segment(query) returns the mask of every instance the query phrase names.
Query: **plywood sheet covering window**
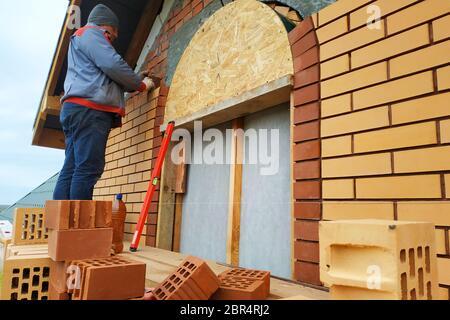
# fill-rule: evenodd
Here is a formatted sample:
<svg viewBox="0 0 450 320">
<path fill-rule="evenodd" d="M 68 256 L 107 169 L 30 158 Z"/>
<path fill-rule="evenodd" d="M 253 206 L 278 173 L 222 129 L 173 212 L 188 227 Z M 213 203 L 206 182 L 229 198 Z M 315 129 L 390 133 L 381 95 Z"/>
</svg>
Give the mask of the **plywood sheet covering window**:
<svg viewBox="0 0 450 320">
<path fill-rule="evenodd" d="M 198 31 L 185 51 L 176 70 L 166 105 L 165 122 L 171 121 L 186 116 L 203 109 L 285 76 L 293 73 L 292 55 L 287 33 L 281 20 L 271 8 L 255 0 L 238 0 L 227 5 L 215 13 Z"/>
</svg>

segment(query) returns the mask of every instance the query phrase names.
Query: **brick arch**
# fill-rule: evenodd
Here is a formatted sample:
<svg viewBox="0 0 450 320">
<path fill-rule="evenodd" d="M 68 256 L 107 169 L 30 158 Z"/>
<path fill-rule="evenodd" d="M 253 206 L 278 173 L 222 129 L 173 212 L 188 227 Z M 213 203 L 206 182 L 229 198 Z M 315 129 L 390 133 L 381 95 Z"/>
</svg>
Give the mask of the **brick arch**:
<svg viewBox="0 0 450 320">
<path fill-rule="evenodd" d="M 319 46 L 313 18 L 307 18 L 288 34 L 292 50 L 294 62 L 294 85 L 291 102 L 292 141 L 293 145 L 292 165 L 293 179 L 293 197 L 294 201 L 293 208 L 294 252 L 293 263 L 294 279 L 302 282 L 317 285 L 321 285 L 319 274 L 319 246 L 318 225 L 322 217 L 321 202 L 321 150 L 320 127 L 320 81 Z"/>
</svg>

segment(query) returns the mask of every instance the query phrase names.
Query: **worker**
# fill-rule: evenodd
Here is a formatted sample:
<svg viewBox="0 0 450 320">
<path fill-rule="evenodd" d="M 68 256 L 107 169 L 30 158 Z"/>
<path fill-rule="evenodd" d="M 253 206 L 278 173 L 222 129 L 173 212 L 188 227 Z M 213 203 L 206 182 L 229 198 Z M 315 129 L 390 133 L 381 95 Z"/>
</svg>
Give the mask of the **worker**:
<svg viewBox="0 0 450 320">
<path fill-rule="evenodd" d="M 121 119 L 125 114 L 125 92 L 147 91 L 159 86 L 159 79 L 153 76 L 149 77 L 147 71 L 137 75 L 115 50 L 112 44 L 118 37 L 119 31 L 119 20 L 116 14 L 108 7 L 100 4 L 93 9 L 89 16 L 87 25 L 76 31 L 71 38 L 68 54 L 68 68 L 64 86 L 65 93 L 61 100 L 62 108 L 60 115 L 60 121 L 64 132 L 66 145 L 64 165 L 59 175 L 53 196 L 54 200 L 92 200 L 94 187 L 104 172 L 106 146 L 109 134 L 112 128 L 121 127 Z"/>
</svg>

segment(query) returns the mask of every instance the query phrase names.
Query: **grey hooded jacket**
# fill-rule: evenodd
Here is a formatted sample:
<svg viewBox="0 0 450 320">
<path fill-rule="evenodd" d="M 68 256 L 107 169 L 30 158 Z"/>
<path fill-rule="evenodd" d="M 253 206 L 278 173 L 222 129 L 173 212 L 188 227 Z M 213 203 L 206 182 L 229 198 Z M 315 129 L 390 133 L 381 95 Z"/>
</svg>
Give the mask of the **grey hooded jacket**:
<svg viewBox="0 0 450 320">
<path fill-rule="evenodd" d="M 116 51 L 110 42 L 104 30 L 95 24 L 91 23 L 80 29 L 71 37 L 68 55 L 68 69 L 64 85 L 65 93 L 61 101 L 80 104 L 90 108 L 119 114 L 125 116 L 125 109 L 124 92 L 145 91 L 145 85 L 142 81 L 142 77 L 135 73 Z"/>
</svg>

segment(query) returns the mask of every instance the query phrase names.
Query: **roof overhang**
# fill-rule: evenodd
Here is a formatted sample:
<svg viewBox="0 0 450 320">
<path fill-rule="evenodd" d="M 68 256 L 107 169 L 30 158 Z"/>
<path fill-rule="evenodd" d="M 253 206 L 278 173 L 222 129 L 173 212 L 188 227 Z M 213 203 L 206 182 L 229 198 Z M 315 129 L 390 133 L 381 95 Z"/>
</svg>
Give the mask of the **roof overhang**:
<svg viewBox="0 0 450 320">
<path fill-rule="evenodd" d="M 119 39 L 114 43 L 114 45 L 119 54 L 123 56 L 130 66 L 135 67 L 141 51 L 150 32 L 152 26 L 163 4 L 163 0 L 69 0 L 67 13 L 62 27 L 57 46 L 52 62 L 38 110 L 33 129 L 32 145 L 61 149 L 65 149 L 64 135 L 59 122 L 59 115 L 61 107 L 60 100 L 64 90 L 64 82 L 67 70 L 67 55 L 70 39 L 75 30 L 69 28 L 72 18 L 70 7 L 74 5 L 79 6 L 81 10 L 81 24 L 85 25 L 90 12 L 97 4 L 102 3 L 110 7 L 119 17 L 121 23 Z"/>
</svg>

